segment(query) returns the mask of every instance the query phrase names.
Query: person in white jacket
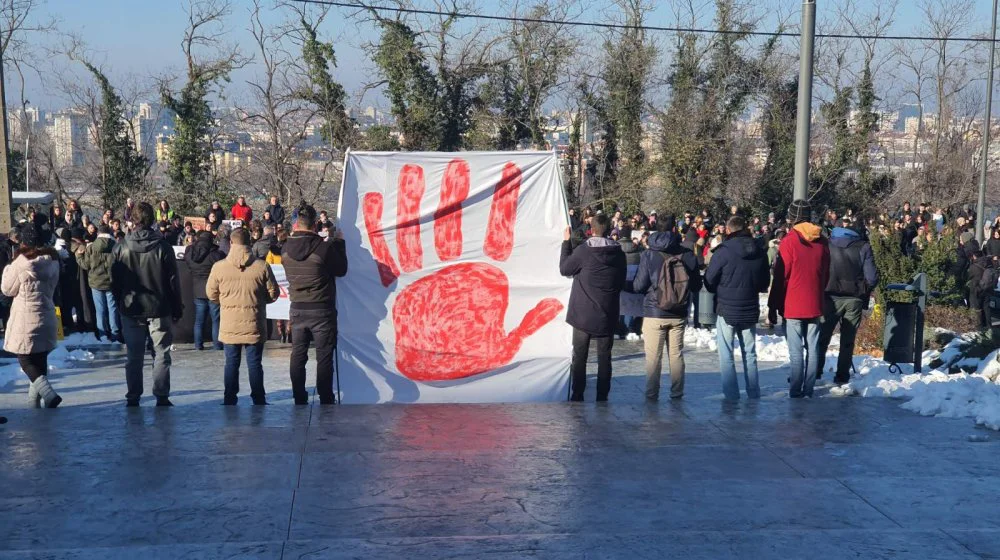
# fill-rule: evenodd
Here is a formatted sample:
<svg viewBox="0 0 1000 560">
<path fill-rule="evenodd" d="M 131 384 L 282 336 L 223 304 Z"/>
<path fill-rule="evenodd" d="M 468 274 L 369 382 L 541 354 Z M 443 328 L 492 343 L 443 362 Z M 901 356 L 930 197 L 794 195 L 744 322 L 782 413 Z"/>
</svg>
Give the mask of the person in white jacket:
<svg viewBox="0 0 1000 560">
<path fill-rule="evenodd" d="M 29 403 L 35 407 L 40 407 L 43 402 L 46 408 L 55 408 L 63 401 L 48 381 L 48 354 L 57 346 L 57 321 L 53 295 L 58 284 L 60 267 L 58 255 L 54 249 L 42 246 L 41 237 L 34 224 L 28 224 L 21 229 L 19 255 L 4 269 L 0 285 L 0 292 L 13 299 L 8 327 L 5 334 L 4 349 L 17 356 L 20 366 L 31 382 L 29 389 Z"/>
</svg>

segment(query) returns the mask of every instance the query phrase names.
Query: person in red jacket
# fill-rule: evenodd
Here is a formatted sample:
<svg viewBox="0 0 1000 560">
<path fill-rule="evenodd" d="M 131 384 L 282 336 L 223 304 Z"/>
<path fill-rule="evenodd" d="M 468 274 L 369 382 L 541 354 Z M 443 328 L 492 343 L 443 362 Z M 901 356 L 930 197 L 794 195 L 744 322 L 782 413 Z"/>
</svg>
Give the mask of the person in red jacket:
<svg viewBox="0 0 1000 560">
<path fill-rule="evenodd" d="M 241 196 L 238 199 L 236 204 L 231 208 L 231 216 L 233 220 L 241 220 L 244 224 L 248 224 L 253 218 L 253 212 L 250 206 L 246 204 L 245 197 Z"/>
<path fill-rule="evenodd" d="M 772 291 L 769 301 L 786 319 L 786 338 L 789 349 L 790 367 L 790 398 L 812 397 L 820 360 L 825 358 L 819 354 L 820 320 L 823 314 L 824 294 L 829 275 L 830 252 L 827 240 L 822 236 L 822 228 L 810 222 L 812 210 L 809 201 L 795 200 L 789 208 L 788 217 L 794 226 L 779 245 L 779 254 L 774 266 Z"/>
</svg>

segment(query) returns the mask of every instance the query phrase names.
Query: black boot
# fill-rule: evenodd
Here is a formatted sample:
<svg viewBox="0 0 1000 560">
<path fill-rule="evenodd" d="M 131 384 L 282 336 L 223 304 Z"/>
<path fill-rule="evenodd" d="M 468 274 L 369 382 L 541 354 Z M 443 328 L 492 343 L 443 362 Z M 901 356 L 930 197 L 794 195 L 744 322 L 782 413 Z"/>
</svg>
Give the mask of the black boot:
<svg viewBox="0 0 1000 560">
<path fill-rule="evenodd" d="M 170 401 L 168 397 L 157 397 L 157 401 L 156 406 L 159 407 L 171 407 L 175 405 Z"/>
</svg>

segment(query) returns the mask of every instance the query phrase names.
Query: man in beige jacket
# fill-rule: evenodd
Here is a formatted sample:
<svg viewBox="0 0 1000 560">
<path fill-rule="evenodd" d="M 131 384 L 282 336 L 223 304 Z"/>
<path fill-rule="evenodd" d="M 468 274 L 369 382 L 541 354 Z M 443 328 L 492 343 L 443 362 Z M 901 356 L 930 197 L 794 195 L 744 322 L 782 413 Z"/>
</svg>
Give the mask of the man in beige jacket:
<svg viewBox="0 0 1000 560">
<path fill-rule="evenodd" d="M 244 348 L 247 358 L 252 401 L 256 405 L 267 405 L 263 381 L 262 354 L 266 335 L 266 305 L 275 302 L 279 296 L 279 289 L 270 267 L 264 260 L 256 259 L 250 252 L 250 234 L 246 228 L 236 228 L 230 236 L 231 246 L 228 256 L 213 266 L 206 287 L 206 294 L 209 300 L 219 305 L 221 312 L 219 339 L 224 345 L 226 361 L 224 373 L 225 387 L 224 405 L 233 405 L 237 403 L 239 388 L 239 372 Z"/>
</svg>

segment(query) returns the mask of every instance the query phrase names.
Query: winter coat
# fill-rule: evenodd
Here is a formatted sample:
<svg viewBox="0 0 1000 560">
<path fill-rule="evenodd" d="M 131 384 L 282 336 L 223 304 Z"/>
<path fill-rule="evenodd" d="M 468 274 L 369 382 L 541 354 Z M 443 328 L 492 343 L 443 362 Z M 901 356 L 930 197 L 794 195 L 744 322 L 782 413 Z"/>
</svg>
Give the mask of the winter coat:
<svg viewBox="0 0 1000 560">
<path fill-rule="evenodd" d="M 206 286 L 209 277 L 214 265 L 225 258 L 225 254 L 218 250 L 210 235 L 196 237 L 195 243 L 186 247 L 184 259 L 187 264 L 192 280 L 192 293 L 194 299 L 207 299 Z"/>
<path fill-rule="evenodd" d="M 210 208 L 205 215 L 206 227 L 208 227 L 210 222 L 210 215 L 215 214 L 216 220 L 214 226 L 216 230 L 221 223 L 226 219 L 225 210 L 221 207 L 220 208 L 214 209 Z"/>
<path fill-rule="evenodd" d="M 116 244 L 112 252 L 112 290 L 121 314 L 128 317 L 149 319 L 167 317 L 180 318 L 184 312 L 174 250 L 158 232 L 151 229 L 140 229 L 129 234 L 123 243 Z"/>
<path fill-rule="evenodd" d="M 788 319 L 815 319 L 823 315 L 824 295 L 829 275 L 830 254 L 827 240 L 821 236 L 821 227 L 806 222 L 795 225 L 782 241 L 779 247 L 779 256 L 773 270 L 773 281 L 769 305 Z"/>
<path fill-rule="evenodd" d="M 287 239 L 282 248 L 282 261 L 289 284 L 289 296 L 291 309 L 309 309 L 336 310 L 336 287 L 335 278 L 346 276 L 348 266 L 345 241 L 338 239 L 325 241 L 315 233 L 296 231 Z"/>
<path fill-rule="evenodd" d="M 251 207 L 245 204 L 243 205 L 235 204 L 231 209 L 231 215 L 233 220 L 240 220 L 248 224 L 253 218 L 253 212 Z"/>
<path fill-rule="evenodd" d="M 645 294 L 643 305 L 643 317 L 656 318 L 687 319 L 686 312 L 683 316 L 665 311 L 658 306 L 657 286 L 661 269 L 664 261 L 663 253 L 670 255 L 679 256 L 689 276 L 689 292 L 695 294 L 701 289 L 701 276 L 697 259 L 693 252 L 681 246 L 679 234 L 671 232 L 658 232 L 650 235 L 647 242 L 650 248 L 642 253 L 633 286 L 634 292 Z"/>
<path fill-rule="evenodd" d="M 109 234 L 102 234 L 94 242 L 87 246 L 83 255 L 77 259 L 79 268 L 87 272 L 90 288 L 103 291 L 111 290 L 111 273 L 112 253 L 115 243 Z"/>
<path fill-rule="evenodd" d="M 567 322 L 575 328 L 594 336 L 610 336 L 614 334 L 618 323 L 620 304 L 619 296 L 624 287 L 626 276 L 626 256 L 619 244 L 611 239 L 592 237 L 574 250 L 570 241 L 564 241 L 561 248 L 560 273 L 564 276 L 574 278 L 567 313 Z"/>
<path fill-rule="evenodd" d="M 220 313 L 219 340 L 225 344 L 256 344 L 265 340 L 267 330 L 266 305 L 277 300 L 280 293 L 277 283 L 269 265 L 251 254 L 248 247 L 243 245 L 233 245 L 228 256 L 214 265 L 207 283 L 206 292 L 209 300 L 220 305 Z"/>
<path fill-rule="evenodd" d="M 866 300 L 878 284 L 878 274 L 871 245 L 856 232 L 845 228 L 833 228 L 830 240 L 830 269 L 828 281 L 825 291 L 827 295 L 842 297 L 854 297 Z"/>
<path fill-rule="evenodd" d="M 270 213 L 272 221 L 276 224 L 283 224 L 285 220 L 285 209 L 279 204 L 274 205 L 268 205 L 265 210 Z"/>
<path fill-rule="evenodd" d="M 0 286 L 4 295 L 13 298 L 4 341 L 4 349 L 10 353 L 22 355 L 52 351 L 57 345 L 57 321 L 53 296 L 59 281 L 60 267 L 57 254 L 52 249 L 42 249 L 37 257 L 29 261 L 24 255 L 18 257 L 4 269 Z"/>
<path fill-rule="evenodd" d="M 1000 256 L 1000 238 L 991 237 L 984 244 L 983 251 L 986 255 L 993 256 Z"/>
<path fill-rule="evenodd" d="M 637 266 L 639 263 L 642 251 L 641 247 L 631 239 L 624 239 L 619 242 L 623 251 L 625 254 L 627 266 Z"/>
<path fill-rule="evenodd" d="M 972 309 L 980 309 L 982 300 L 982 294 L 979 287 L 986 272 L 986 258 L 980 258 L 971 264 L 968 273 L 968 279 L 966 287 L 969 294 L 969 304 Z"/>
<path fill-rule="evenodd" d="M 757 242 L 744 231 L 731 236 L 716 249 L 704 277 L 704 284 L 708 291 L 716 294 L 717 300 L 716 309 L 729 325 L 755 325 L 760 317 L 759 294 L 767 291 L 770 281 L 770 271 L 766 254 Z"/>
<path fill-rule="evenodd" d="M 272 235 L 264 236 L 253 244 L 251 251 L 255 258 L 263 260 L 270 251 L 271 246 L 276 242 L 276 238 Z"/>
</svg>

